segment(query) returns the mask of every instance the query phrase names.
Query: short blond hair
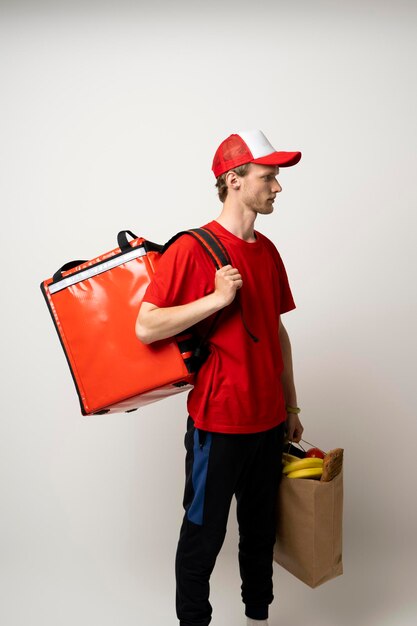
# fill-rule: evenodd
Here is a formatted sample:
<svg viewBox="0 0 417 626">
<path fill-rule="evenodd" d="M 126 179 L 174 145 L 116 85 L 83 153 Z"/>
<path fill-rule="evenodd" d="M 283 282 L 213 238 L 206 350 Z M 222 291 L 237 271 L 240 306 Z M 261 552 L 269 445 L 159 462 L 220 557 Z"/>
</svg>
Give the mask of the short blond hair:
<svg viewBox="0 0 417 626">
<path fill-rule="evenodd" d="M 217 187 L 219 199 L 223 204 L 228 194 L 228 190 L 226 182 L 226 176 L 228 172 L 232 171 L 236 173 L 237 175 L 242 177 L 246 175 L 249 169 L 250 163 L 247 163 L 240 166 L 233 168 L 227 172 L 225 172 L 217 178 L 215 186 Z"/>
</svg>

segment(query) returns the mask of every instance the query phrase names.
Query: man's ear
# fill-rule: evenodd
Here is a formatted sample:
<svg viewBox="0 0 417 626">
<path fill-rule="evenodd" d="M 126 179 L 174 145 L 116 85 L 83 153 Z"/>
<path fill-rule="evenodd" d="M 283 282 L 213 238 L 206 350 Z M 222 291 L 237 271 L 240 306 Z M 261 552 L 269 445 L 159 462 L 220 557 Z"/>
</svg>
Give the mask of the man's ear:
<svg viewBox="0 0 417 626">
<path fill-rule="evenodd" d="M 226 178 L 226 182 L 227 186 L 232 188 L 235 189 L 239 189 L 240 187 L 240 180 L 236 173 L 233 171 L 231 171 L 227 173 Z"/>
</svg>

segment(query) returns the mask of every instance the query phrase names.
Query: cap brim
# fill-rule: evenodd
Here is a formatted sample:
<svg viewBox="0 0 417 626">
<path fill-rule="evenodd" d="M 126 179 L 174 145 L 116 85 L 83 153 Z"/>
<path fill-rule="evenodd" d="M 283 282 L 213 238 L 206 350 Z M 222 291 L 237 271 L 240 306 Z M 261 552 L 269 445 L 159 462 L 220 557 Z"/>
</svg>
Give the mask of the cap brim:
<svg viewBox="0 0 417 626">
<path fill-rule="evenodd" d="M 301 159 L 302 153 L 297 151 L 298 152 L 275 152 L 270 154 L 266 156 L 255 159 L 251 162 L 259 164 L 268 165 L 275 165 L 279 166 L 286 167 L 292 166 L 298 163 Z"/>
</svg>

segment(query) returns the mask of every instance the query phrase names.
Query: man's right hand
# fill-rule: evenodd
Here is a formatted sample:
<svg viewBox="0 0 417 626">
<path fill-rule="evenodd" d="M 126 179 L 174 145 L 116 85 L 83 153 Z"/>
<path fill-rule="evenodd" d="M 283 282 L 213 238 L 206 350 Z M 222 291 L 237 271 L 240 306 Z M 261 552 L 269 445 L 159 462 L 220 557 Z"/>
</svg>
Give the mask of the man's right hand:
<svg viewBox="0 0 417 626">
<path fill-rule="evenodd" d="M 215 278 L 215 294 L 225 307 L 234 300 L 237 290 L 241 288 L 243 283 L 241 275 L 238 270 L 229 264 L 216 271 Z"/>
</svg>

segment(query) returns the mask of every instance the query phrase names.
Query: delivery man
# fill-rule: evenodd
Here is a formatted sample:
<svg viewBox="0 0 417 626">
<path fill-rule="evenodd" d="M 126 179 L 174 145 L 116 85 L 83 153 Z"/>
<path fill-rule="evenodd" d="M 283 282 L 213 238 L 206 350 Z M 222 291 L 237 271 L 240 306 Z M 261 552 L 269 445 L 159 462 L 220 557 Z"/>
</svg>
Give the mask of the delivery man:
<svg viewBox="0 0 417 626">
<path fill-rule="evenodd" d="M 239 533 L 239 566 L 242 583 L 241 592 L 248 624 L 267 625 L 268 607 L 273 600 L 273 548 L 275 541 L 276 496 L 281 474 L 281 458 L 285 439 L 300 442 L 304 426 L 299 421 L 290 341 L 280 316 L 295 308 L 284 264 L 273 242 L 254 228 L 256 217 L 273 213 L 276 196 L 282 189 L 277 179 L 279 168 L 296 165 L 302 153 L 276 151 L 259 129 L 230 134 L 218 147 L 212 165 L 219 197 L 224 206 L 219 216 L 203 226 L 215 234 L 229 254 L 232 263 L 216 271 L 206 252 L 192 236 L 182 234 L 165 252 L 147 289 L 136 321 L 136 335 L 142 342 L 149 343 L 173 336 L 192 327 L 203 337 L 218 311 L 223 310 L 209 338 L 210 353 L 199 370 L 187 400 L 188 419 L 185 437 L 186 471 L 183 505 L 185 510 L 176 556 L 176 611 L 181 626 L 206 626 L 211 622 L 212 609 L 209 599 L 209 579 L 225 537 L 231 498 L 236 496 Z"/>
</svg>

